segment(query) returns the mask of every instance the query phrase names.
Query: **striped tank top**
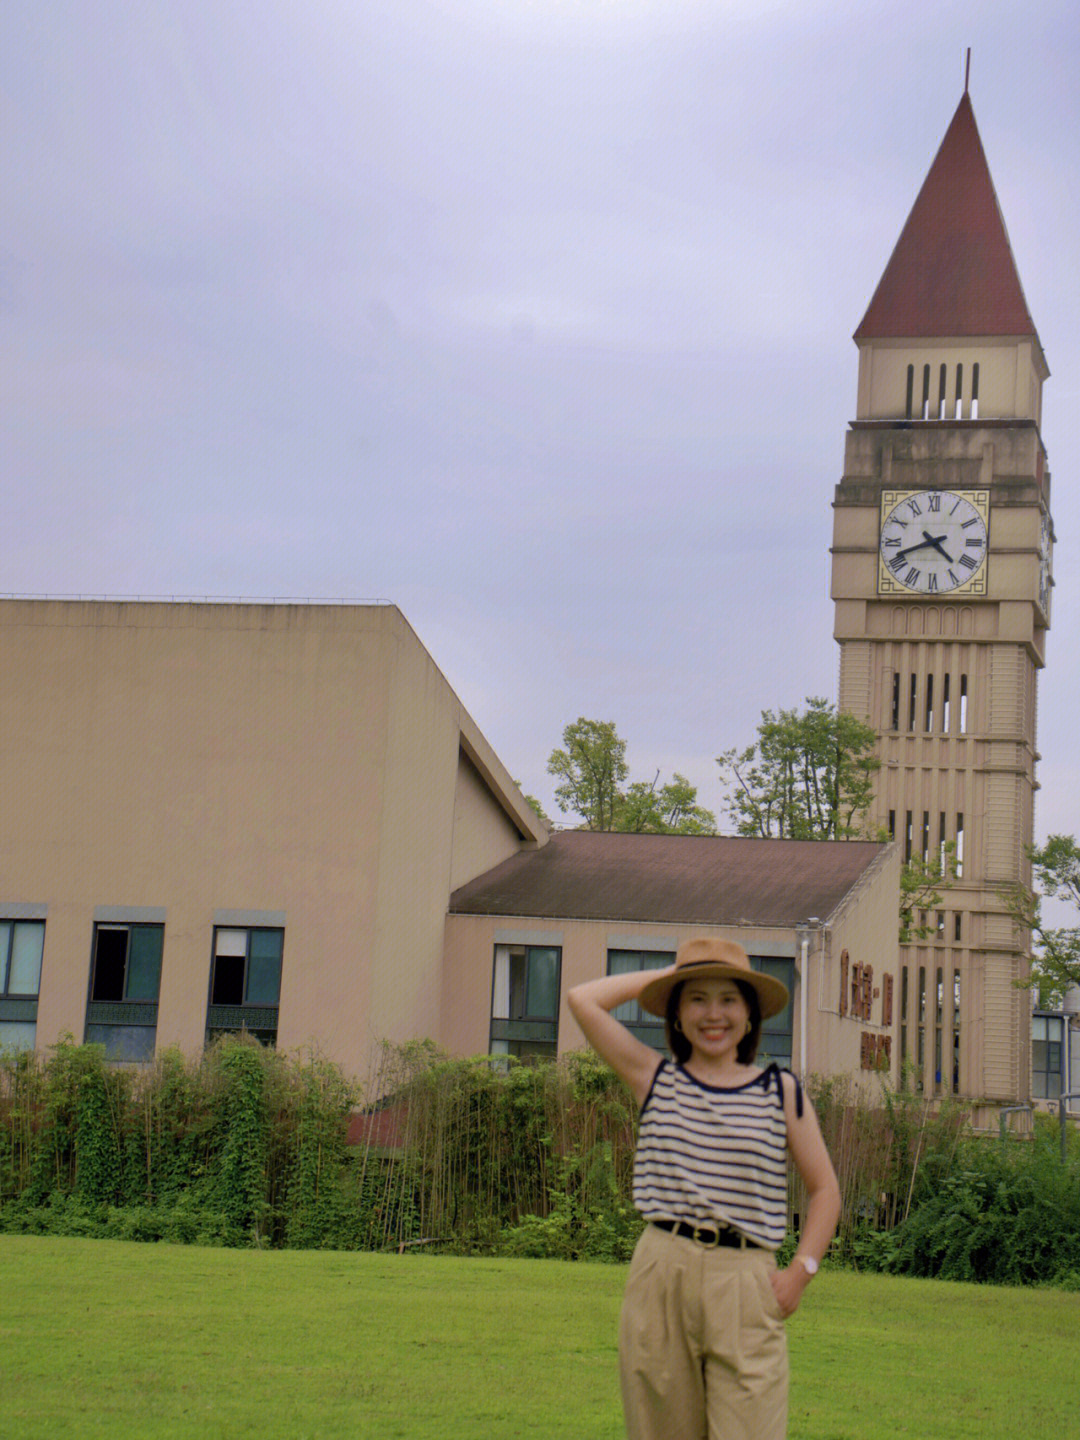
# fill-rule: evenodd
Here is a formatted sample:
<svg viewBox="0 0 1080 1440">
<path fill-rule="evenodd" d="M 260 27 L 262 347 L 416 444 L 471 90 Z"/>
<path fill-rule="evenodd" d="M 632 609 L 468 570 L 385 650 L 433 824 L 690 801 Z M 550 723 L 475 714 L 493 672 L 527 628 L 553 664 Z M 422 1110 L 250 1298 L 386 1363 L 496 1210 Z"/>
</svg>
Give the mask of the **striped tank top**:
<svg viewBox="0 0 1080 1440">
<path fill-rule="evenodd" d="M 712 1087 L 694 1079 L 681 1065 L 662 1060 L 642 1108 L 633 1176 L 633 1202 L 645 1220 L 676 1220 L 701 1225 L 716 1221 L 732 1226 L 768 1250 L 779 1249 L 786 1230 L 786 1127 L 779 1067 L 772 1063 L 755 1079 L 733 1088 Z M 797 1088 L 797 1108 L 801 1114 L 802 1091 Z"/>
</svg>

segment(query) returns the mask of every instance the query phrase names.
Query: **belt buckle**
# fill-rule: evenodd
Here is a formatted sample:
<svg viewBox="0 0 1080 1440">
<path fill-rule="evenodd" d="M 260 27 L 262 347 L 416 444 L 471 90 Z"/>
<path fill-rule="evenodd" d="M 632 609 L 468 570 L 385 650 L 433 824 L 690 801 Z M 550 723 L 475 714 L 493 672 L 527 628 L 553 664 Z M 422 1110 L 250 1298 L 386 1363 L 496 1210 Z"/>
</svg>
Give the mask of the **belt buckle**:
<svg viewBox="0 0 1080 1440">
<path fill-rule="evenodd" d="M 719 1248 L 721 1241 L 721 1227 L 710 1228 L 695 1226 L 693 1239 L 705 1248 Z M 706 1234 L 711 1238 L 705 1239 Z"/>
</svg>

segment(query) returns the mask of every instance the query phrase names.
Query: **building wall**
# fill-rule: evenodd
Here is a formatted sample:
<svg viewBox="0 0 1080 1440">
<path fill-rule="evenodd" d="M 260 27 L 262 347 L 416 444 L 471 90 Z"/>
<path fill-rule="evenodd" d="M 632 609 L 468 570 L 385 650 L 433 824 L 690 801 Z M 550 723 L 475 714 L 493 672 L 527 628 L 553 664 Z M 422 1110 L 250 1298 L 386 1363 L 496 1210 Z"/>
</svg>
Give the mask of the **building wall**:
<svg viewBox="0 0 1080 1440">
<path fill-rule="evenodd" d="M 522 819 L 534 822 L 541 841 L 547 837 L 538 819 L 518 796 L 517 825 L 495 800 L 490 785 L 462 751 L 463 742 L 483 745 L 485 770 L 498 770 L 504 795 L 515 788 L 425 650 L 405 627 L 409 643 L 395 643 L 385 773 L 385 798 L 378 857 L 377 925 L 372 940 L 372 985 L 367 1020 L 370 1044 L 435 1035 L 439 1031 L 443 929 L 451 887 L 498 864 L 522 847 Z"/>
<path fill-rule="evenodd" d="M 0 916 L 44 906 L 47 918 L 37 1025 L 38 1046 L 51 1045 L 65 1030 L 83 1038 L 95 916 L 161 915 L 165 925 L 156 1043 L 194 1051 L 204 1044 L 214 924 L 281 924 L 284 931 L 278 1048 L 314 1045 L 355 1073 L 364 1073 L 373 1043 L 437 1031 L 444 918 L 457 849 L 457 873 L 493 866 L 521 843 L 540 843 L 547 836 L 517 792 L 494 796 L 491 777 L 501 768 L 448 685 L 397 610 L 388 606 L 216 605 L 0 601 L 0 802 L 8 819 L 0 843 Z M 462 731 L 478 755 L 488 754 L 486 782 L 460 781 Z"/>
<path fill-rule="evenodd" d="M 899 882 L 902 859 L 899 846 L 893 845 L 850 892 L 832 916 L 826 917 L 810 941 L 808 974 L 809 1042 L 806 1067 L 809 1073 L 853 1075 L 877 1096 L 875 1076 L 865 1068 L 868 1048 L 874 1049 L 881 1075 L 897 1086 L 900 1078 L 897 1027 L 899 1000 Z"/>
<path fill-rule="evenodd" d="M 459 754 L 453 805 L 453 841 L 449 887 L 451 892 L 521 849 L 521 840 L 517 830 L 505 813 L 492 806 L 490 790 L 468 755 L 463 751 Z"/>
<path fill-rule="evenodd" d="M 947 338 L 918 342 L 904 339 L 864 342 L 860 347 L 857 416 L 858 420 L 884 419 L 1032 419 L 1038 424 L 1041 420 L 1042 384 L 1048 373 L 1040 347 L 1031 339 L 1018 344 L 1014 338 L 981 337 L 977 339 Z M 908 366 L 913 366 L 913 402 L 911 415 L 907 415 Z M 923 414 L 924 370 L 929 365 L 929 413 Z M 940 400 L 940 366 L 946 366 L 945 408 L 942 416 Z M 974 366 L 979 365 L 977 406 L 972 404 Z M 957 402 L 957 365 L 961 367 L 959 408 Z"/>
</svg>

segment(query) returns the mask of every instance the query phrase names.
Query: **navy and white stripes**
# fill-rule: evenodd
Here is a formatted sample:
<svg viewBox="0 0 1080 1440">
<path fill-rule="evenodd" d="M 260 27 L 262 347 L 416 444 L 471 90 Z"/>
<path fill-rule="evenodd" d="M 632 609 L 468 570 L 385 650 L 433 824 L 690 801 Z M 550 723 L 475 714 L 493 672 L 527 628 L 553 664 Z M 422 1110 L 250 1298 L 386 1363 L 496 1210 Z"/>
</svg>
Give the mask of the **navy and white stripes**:
<svg viewBox="0 0 1080 1440">
<path fill-rule="evenodd" d="M 633 1203 L 646 1220 L 678 1220 L 695 1224 L 718 1222 L 732 1226 L 763 1247 L 774 1250 L 780 1247 L 786 1228 L 786 1127 L 779 1070 L 773 1064 L 745 1085 L 732 1088 L 711 1087 L 696 1080 L 680 1066 L 664 1060 L 659 1067 L 641 1113 L 633 1183 Z"/>
</svg>

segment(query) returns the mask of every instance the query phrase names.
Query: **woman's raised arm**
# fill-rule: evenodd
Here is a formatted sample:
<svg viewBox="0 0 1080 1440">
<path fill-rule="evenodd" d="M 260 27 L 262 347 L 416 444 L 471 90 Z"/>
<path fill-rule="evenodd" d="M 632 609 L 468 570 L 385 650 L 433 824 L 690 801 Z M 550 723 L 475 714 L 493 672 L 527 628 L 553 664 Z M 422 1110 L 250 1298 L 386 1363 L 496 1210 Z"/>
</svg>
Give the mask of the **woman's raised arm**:
<svg viewBox="0 0 1080 1440">
<path fill-rule="evenodd" d="M 643 1104 L 658 1068 L 659 1058 L 656 1051 L 637 1039 L 610 1012 L 620 1004 L 636 999 L 651 972 L 633 972 L 628 974 L 612 975 L 589 981 L 571 988 L 567 997 L 571 1011 L 589 1043 L 631 1089 L 639 1106 Z"/>
</svg>

